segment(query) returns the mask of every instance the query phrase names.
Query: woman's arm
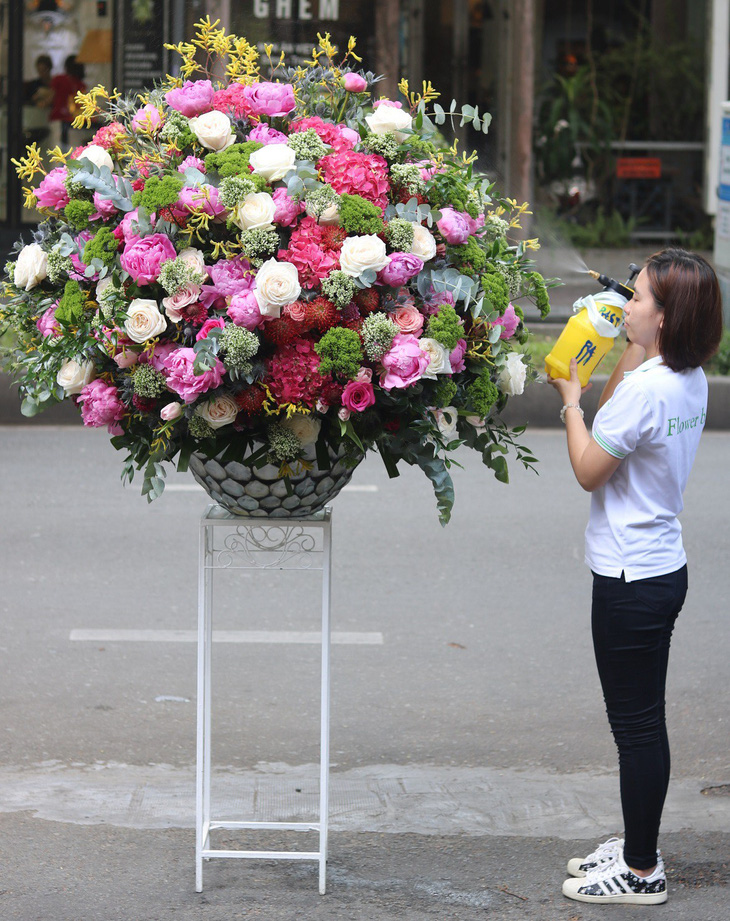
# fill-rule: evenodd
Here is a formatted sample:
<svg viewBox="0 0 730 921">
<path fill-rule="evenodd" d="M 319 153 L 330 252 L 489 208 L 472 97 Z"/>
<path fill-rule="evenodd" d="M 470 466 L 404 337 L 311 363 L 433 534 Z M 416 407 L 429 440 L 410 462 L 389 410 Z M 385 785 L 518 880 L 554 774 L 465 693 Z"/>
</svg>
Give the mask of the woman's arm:
<svg viewBox="0 0 730 921">
<path fill-rule="evenodd" d="M 645 352 L 644 348 L 634 343 L 627 341 L 625 350 L 606 384 L 601 394 L 598 405 L 599 410 L 612 396 L 617 386 L 623 379 L 624 373 L 632 371 L 639 367 L 645 360 Z"/>
<path fill-rule="evenodd" d="M 603 450 L 589 434 L 581 413 L 575 408 L 583 391 L 578 378 L 576 358 L 572 358 L 570 366 L 571 375 L 570 380 L 548 378 L 549 383 L 559 392 L 563 400 L 563 405 L 572 404 L 565 412 L 565 419 L 569 457 L 576 478 L 583 489 L 590 492 L 602 486 L 608 481 L 620 464 L 621 460 Z"/>
</svg>

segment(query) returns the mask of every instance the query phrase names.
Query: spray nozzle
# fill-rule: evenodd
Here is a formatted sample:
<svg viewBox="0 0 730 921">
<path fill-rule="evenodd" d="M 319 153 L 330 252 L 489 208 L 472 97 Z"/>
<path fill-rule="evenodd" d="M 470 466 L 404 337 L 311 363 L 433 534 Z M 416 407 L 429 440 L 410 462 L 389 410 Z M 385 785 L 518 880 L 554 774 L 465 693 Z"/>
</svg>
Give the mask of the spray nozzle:
<svg viewBox="0 0 730 921">
<path fill-rule="evenodd" d="M 629 277 L 624 284 L 620 283 L 604 274 L 602 274 L 594 270 L 589 270 L 589 274 L 603 286 L 607 290 L 612 290 L 617 292 L 628 300 L 632 298 L 634 293 L 633 282 L 640 271 L 640 267 L 633 263 L 629 265 Z"/>
</svg>

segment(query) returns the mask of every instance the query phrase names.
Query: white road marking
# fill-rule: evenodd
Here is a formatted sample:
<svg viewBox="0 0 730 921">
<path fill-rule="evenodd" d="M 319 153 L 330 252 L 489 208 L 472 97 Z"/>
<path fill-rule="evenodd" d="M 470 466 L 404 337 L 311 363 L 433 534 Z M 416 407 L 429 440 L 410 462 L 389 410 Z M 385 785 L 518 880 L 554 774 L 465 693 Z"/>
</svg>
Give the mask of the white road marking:
<svg viewBox="0 0 730 921">
<path fill-rule="evenodd" d="M 162 642 L 193 643 L 197 642 L 197 630 L 164 629 L 72 629 L 68 638 L 73 642 Z M 213 643 L 252 644 L 320 644 L 321 636 L 320 631 L 255 631 L 213 630 Z M 332 632 L 331 641 L 333 645 L 383 645 L 383 634 L 379 632 Z"/>
</svg>

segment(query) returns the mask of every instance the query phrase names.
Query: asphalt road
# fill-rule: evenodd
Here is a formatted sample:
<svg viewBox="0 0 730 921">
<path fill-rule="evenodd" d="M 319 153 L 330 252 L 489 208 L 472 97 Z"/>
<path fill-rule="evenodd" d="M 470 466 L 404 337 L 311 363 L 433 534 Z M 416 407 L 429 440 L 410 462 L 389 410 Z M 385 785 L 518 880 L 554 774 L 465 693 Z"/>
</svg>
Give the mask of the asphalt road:
<svg viewBox="0 0 730 921">
<path fill-rule="evenodd" d="M 534 431 L 524 437 L 540 459 L 540 476 L 514 468 L 511 486 L 502 486 L 468 453 L 455 474 L 457 501 L 451 525 L 441 528 L 427 479 L 409 468 L 390 482 L 378 457 L 369 457 L 334 504 L 333 631 L 380 635 L 378 642 L 334 645 L 332 657 L 332 828 L 329 895 L 317 897 L 314 865 L 217 861 L 206 868 L 206 892 L 192 892 L 193 769 L 195 760 L 195 643 L 109 639 L 111 629 L 189 631 L 196 627 L 197 529 L 207 499 L 186 476 L 170 475 L 170 490 L 149 507 L 135 484 L 121 488 L 120 459 L 102 432 L 66 427 L 0 427 L 2 506 L 0 725 L 0 909 L 5 919 L 148 920 L 163 918 L 458 918 L 593 919 L 601 910 L 568 902 L 559 895 L 565 859 L 620 828 L 615 760 L 591 655 L 589 629 L 590 576 L 582 561 L 582 534 L 589 502 L 570 474 L 562 432 Z M 728 459 L 730 433 L 707 432 L 685 497 L 684 532 L 690 563 L 690 594 L 675 633 L 667 698 L 674 772 L 661 846 L 670 859 L 674 890 L 667 912 L 674 918 L 725 920 L 730 817 L 728 735 Z M 318 750 L 318 647 L 293 643 L 221 644 L 215 648 L 214 762 L 220 800 L 276 817 L 312 807 Z M 216 629 L 312 632 L 319 625 L 317 579 L 310 574 L 232 574 L 216 589 Z"/>
</svg>

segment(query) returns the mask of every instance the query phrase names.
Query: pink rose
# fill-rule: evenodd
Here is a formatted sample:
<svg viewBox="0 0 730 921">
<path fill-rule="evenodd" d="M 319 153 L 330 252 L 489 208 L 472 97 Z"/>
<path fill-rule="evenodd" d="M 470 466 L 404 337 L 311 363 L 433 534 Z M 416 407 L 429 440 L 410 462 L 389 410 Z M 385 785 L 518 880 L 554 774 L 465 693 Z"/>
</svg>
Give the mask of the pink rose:
<svg viewBox="0 0 730 921">
<path fill-rule="evenodd" d="M 227 311 L 228 315 L 235 325 L 245 328 L 251 331 L 261 325 L 264 319 L 255 296 L 253 290 L 250 290 L 234 295 L 230 300 Z"/>
<path fill-rule="evenodd" d="M 411 253 L 396 252 L 391 254 L 389 264 L 378 273 L 377 280 L 382 284 L 393 287 L 399 287 L 406 284 L 423 269 L 424 263 L 422 259 Z"/>
<path fill-rule="evenodd" d="M 124 349 L 113 356 L 114 361 L 120 369 L 125 369 L 130 367 L 139 361 L 139 354 L 131 349 L 127 349 Z"/>
<path fill-rule="evenodd" d="M 360 75 L 354 72 L 346 74 L 344 78 L 344 86 L 347 92 L 358 93 L 364 92 L 367 88 L 367 81 Z"/>
<path fill-rule="evenodd" d="M 185 81 L 182 87 L 168 91 L 165 96 L 166 101 L 170 107 L 178 111 L 186 117 L 191 118 L 210 111 L 215 91 L 210 80 L 198 80 L 196 81 Z"/>
<path fill-rule="evenodd" d="M 160 113 L 156 106 L 151 104 L 147 104 L 136 112 L 132 119 L 131 125 L 133 130 L 137 132 L 141 131 L 152 134 L 158 130 L 161 124 L 162 120 Z"/>
<path fill-rule="evenodd" d="M 200 374 L 196 374 L 194 370 L 195 352 L 192 348 L 178 348 L 170 356 L 166 362 L 166 373 L 168 387 L 180 396 L 185 403 L 192 403 L 203 393 L 220 386 L 226 369 L 218 358 L 213 368 Z"/>
<path fill-rule="evenodd" d="M 298 216 L 305 209 L 305 205 L 303 201 L 299 202 L 290 197 L 286 189 L 280 186 L 273 193 L 273 198 L 276 208 L 273 219 L 274 223 L 283 226 L 288 227 L 295 223 Z"/>
<path fill-rule="evenodd" d="M 175 248 L 171 241 L 165 234 L 153 234 L 131 243 L 128 241 L 120 258 L 121 265 L 139 286 L 150 284 L 158 278 L 162 263 L 170 259 L 175 259 L 177 255 Z"/>
<path fill-rule="evenodd" d="M 381 376 L 381 386 L 386 390 L 408 387 L 419 379 L 427 369 L 430 363 L 430 357 L 419 347 L 419 341 L 415 336 L 408 334 L 397 334 L 394 338 L 391 348 L 381 359 L 384 372 Z"/>
<path fill-rule="evenodd" d="M 449 355 L 449 362 L 453 373 L 457 373 L 465 370 L 465 364 L 464 357 L 467 346 L 466 340 L 462 338 L 458 340 L 456 347 Z"/>
<path fill-rule="evenodd" d="M 362 412 L 375 403 L 375 395 L 372 383 L 361 381 L 350 380 L 345 386 L 342 395 L 342 403 L 345 408 L 352 412 Z"/>
<path fill-rule="evenodd" d="M 383 98 L 385 99 L 376 100 L 373 104 L 373 107 L 376 109 L 381 106 L 396 108 L 400 109 L 403 107 L 401 102 Z"/>
<path fill-rule="evenodd" d="M 287 136 L 281 132 L 271 128 L 268 124 L 260 123 L 254 127 L 248 136 L 247 141 L 254 141 L 265 145 L 287 143 Z"/>
<path fill-rule="evenodd" d="M 112 384 L 108 384 L 99 378 L 83 386 L 78 398 L 78 402 L 81 406 L 83 425 L 94 427 L 100 427 L 106 425 L 110 434 L 121 434 L 121 429 L 117 423 L 123 418 L 126 412 L 126 408 L 119 398 L 117 388 Z"/>
<path fill-rule="evenodd" d="M 43 337 L 53 336 L 57 336 L 61 334 L 62 330 L 60 326 L 55 319 L 55 313 L 58 306 L 58 301 L 50 307 L 37 319 L 36 324 L 37 328 Z"/>
<path fill-rule="evenodd" d="M 351 414 L 350 410 L 343 406 L 338 410 L 337 414 L 339 419 L 345 422 L 349 420 Z"/>
<path fill-rule="evenodd" d="M 207 338 L 209 332 L 213 329 L 223 329 L 225 326 L 225 321 L 221 318 L 209 318 L 202 325 L 196 336 L 196 341 Z"/>
<path fill-rule="evenodd" d="M 183 309 L 191 304 L 195 303 L 199 299 L 201 292 L 201 286 L 190 283 L 173 295 L 163 298 L 162 304 L 166 314 L 171 321 L 177 323 L 183 318 Z"/>
<path fill-rule="evenodd" d="M 424 317 L 418 309 L 413 305 L 405 305 L 395 309 L 389 316 L 396 324 L 402 333 L 418 334 L 423 329 L 424 321 Z"/>
<path fill-rule="evenodd" d="M 470 235 L 469 226 L 463 213 L 447 207 L 445 208 L 440 208 L 441 218 L 437 223 L 438 228 L 442 236 L 447 243 L 451 245 L 461 245 L 465 243 Z"/>
<path fill-rule="evenodd" d="M 372 380 L 372 369 L 367 367 L 361 367 L 353 380 L 356 382 L 363 382 L 370 383 Z"/>
<path fill-rule="evenodd" d="M 282 308 L 282 314 L 297 322 L 304 322 L 306 315 L 306 306 L 304 302 L 300 301 L 296 301 L 286 305 Z"/>
<path fill-rule="evenodd" d="M 64 167 L 57 167 L 48 173 L 34 192 L 39 208 L 49 208 L 60 212 L 69 201 L 69 196 L 65 185 L 65 181 L 68 175 L 68 170 Z"/>
<path fill-rule="evenodd" d="M 293 88 L 290 84 L 284 84 L 272 82 L 260 82 L 244 87 L 244 97 L 252 114 L 272 117 L 283 116 L 294 110 L 296 105 Z"/>
<path fill-rule="evenodd" d="M 497 318 L 492 325 L 499 325 L 503 327 L 502 331 L 500 335 L 500 339 L 510 339 L 514 334 L 519 324 L 520 320 L 516 313 L 513 305 L 510 302 L 503 315 Z"/>
</svg>

